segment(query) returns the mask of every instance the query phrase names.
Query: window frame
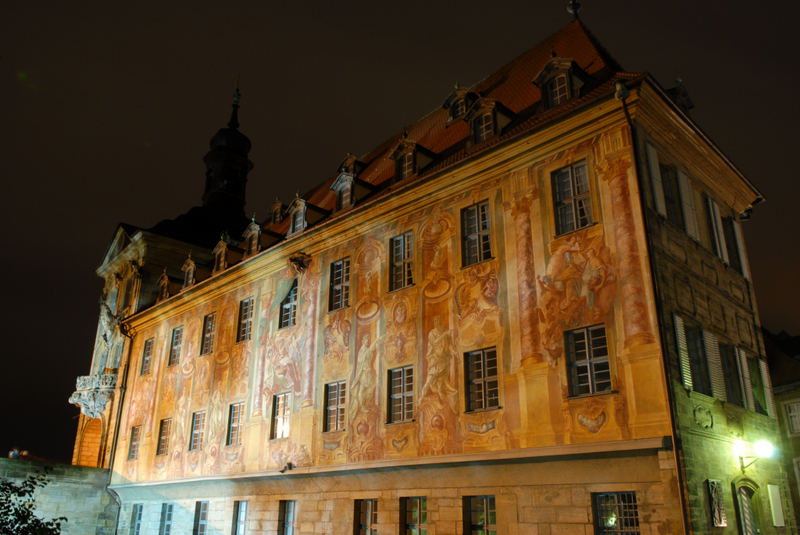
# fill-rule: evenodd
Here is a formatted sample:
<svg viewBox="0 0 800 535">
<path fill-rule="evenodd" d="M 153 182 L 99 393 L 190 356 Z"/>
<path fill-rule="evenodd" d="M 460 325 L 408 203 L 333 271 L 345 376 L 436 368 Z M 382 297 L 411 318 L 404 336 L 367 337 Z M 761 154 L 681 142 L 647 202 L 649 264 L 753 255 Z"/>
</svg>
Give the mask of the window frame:
<svg viewBox="0 0 800 535">
<path fill-rule="evenodd" d="M 401 535 L 427 535 L 428 531 L 427 504 L 427 497 L 421 496 L 415 496 L 411 497 L 400 497 L 399 520 L 400 531 Z M 409 504 L 416 504 L 416 507 L 409 508 Z M 413 518 L 409 518 L 409 512 Z"/>
<path fill-rule="evenodd" d="M 192 414 L 191 431 L 189 447 L 189 451 L 200 451 L 203 449 L 205 434 L 206 411 L 197 411 Z"/>
<path fill-rule="evenodd" d="M 289 327 L 296 325 L 297 294 L 298 292 L 298 280 L 295 278 L 289 291 L 281 302 L 280 305 L 280 311 L 278 321 L 278 329 Z"/>
<path fill-rule="evenodd" d="M 639 517 L 638 503 L 635 491 L 614 491 L 612 492 L 596 492 L 591 494 L 593 517 L 593 524 L 596 534 L 601 535 L 636 535 L 641 533 L 641 521 Z M 632 520 L 635 525 L 632 530 L 629 526 L 622 526 L 618 529 L 610 530 L 608 526 L 602 526 L 603 519 L 609 516 L 601 514 L 601 508 L 607 505 L 600 502 L 605 497 L 613 497 L 614 502 L 609 505 L 616 510 L 612 513 L 615 519 Z M 632 502 L 624 503 L 620 498 L 632 498 Z M 632 515 L 630 509 L 632 508 Z"/>
<path fill-rule="evenodd" d="M 566 102 L 572 98 L 572 87 L 569 71 L 563 71 L 556 74 L 549 79 L 545 85 L 547 97 L 547 109 L 552 108 L 560 105 Z"/>
<path fill-rule="evenodd" d="M 200 356 L 211 354 L 213 351 L 213 345 L 216 328 L 216 312 L 212 312 L 204 316 L 203 323 L 203 328 L 201 336 L 200 352 Z"/>
<path fill-rule="evenodd" d="M 240 301 L 237 328 L 237 335 L 236 342 L 239 343 L 251 340 L 252 334 L 252 327 L 254 312 L 254 297 L 250 296 Z"/>
<path fill-rule="evenodd" d="M 277 439 L 288 438 L 290 431 L 291 403 L 291 394 L 289 391 L 273 395 L 270 431 L 270 439 Z"/>
<path fill-rule="evenodd" d="M 140 446 L 142 425 L 137 425 L 135 426 L 131 426 L 130 437 L 127 460 L 137 460 Z"/>
<path fill-rule="evenodd" d="M 575 162 L 557 169 L 551 172 L 551 184 L 556 236 L 562 236 L 594 225 L 591 179 L 590 181 L 588 161 L 584 158 Z M 563 172 L 568 172 L 569 186 L 569 195 L 561 199 L 557 181 Z M 583 168 L 585 180 L 585 191 L 578 192 L 575 169 Z M 569 222 L 562 221 L 560 208 L 568 207 L 571 215 Z M 585 211 L 584 218 L 579 215 L 582 207 Z M 585 201 L 585 205 L 581 205 L 581 201 Z M 585 222 L 581 221 L 585 218 Z"/>
<path fill-rule="evenodd" d="M 137 503 L 132 505 L 131 520 L 131 529 L 130 531 L 131 535 L 140 535 L 141 531 L 142 518 L 143 514 L 143 504 Z"/>
<path fill-rule="evenodd" d="M 564 332 L 564 339 L 570 397 L 589 396 L 613 392 L 608 335 L 604 324 L 593 325 L 570 330 Z M 583 335 L 583 340 L 585 359 L 578 360 L 579 353 L 577 335 Z M 594 340 L 593 333 L 602 331 L 602 338 L 605 343 L 602 347 L 593 345 Z M 580 384 L 579 379 L 583 375 L 588 379 L 586 384 Z M 580 391 L 584 387 L 588 387 L 588 392 Z M 599 384 L 605 385 L 607 382 L 607 387 L 599 388 Z M 581 369 L 586 369 L 585 373 L 581 374 Z M 599 350 L 600 354 L 596 356 L 595 352 Z M 602 376 L 607 373 L 607 378 Z"/>
<path fill-rule="evenodd" d="M 171 535 L 172 531 L 172 525 L 174 510 L 173 503 L 162 503 L 161 513 L 160 517 L 158 535 Z"/>
<path fill-rule="evenodd" d="M 413 365 L 407 365 L 388 370 L 387 397 L 387 423 L 391 424 L 414 421 L 414 412 L 415 408 L 414 397 L 414 388 Z M 395 375 L 399 376 L 399 391 L 395 389 Z M 399 416 L 395 418 L 395 412 L 399 412 Z"/>
<path fill-rule="evenodd" d="M 242 436 L 244 428 L 244 402 L 230 403 L 228 417 L 228 423 L 226 437 L 226 446 L 232 446 L 241 445 L 242 441 Z"/>
<path fill-rule="evenodd" d="M 488 535 L 497 535 L 498 531 L 497 527 L 496 500 L 494 495 L 476 495 L 474 496 L 463 496 L 462 501 L 463 529 L 463 535 L 472 535 L 477 533 Z M 479 513 L 481 520 L 480 524 L 474 522 L 473 516 L 473 512 Z M 480 509 L 475 508 L 476 504 L 480 506 Z"/>
<path fill-rule="evenodd" d="M 170 338 L 170 342 L 168 358 L 168 367 L 174 366 L 180 364 L 180 356 L 182 348 L 183 332 L 183 325 L 176 327 L 172 330 L 172 334 Z"/>
<path fill-rule="evenodd" d="M 345 257 L 330 263 L 329 296 L 329 312 L 342 309 L 349 307 L 350 285 L 350 257 Z"/>
<path fill-rule="evenodd" d="M 489 139 L 495 135 L 495 130 L 496 124 L 494 111 L 488 110 L 487 111 L 479 112 L 472 122 L 473 138 L 474 143 L 479 144 Z"/>
<path fill-rule="evenodd" d="M 786 424 L 787 436 L 791 437 L 800 436 L 800 399 L 795 399 L 791 400 L 788 400 L 782 403 L 784 415 L 786 419 Z M 790 410 L 790 406 L 794 408 Z"/>
<path fill-rule="evenodd" d="M 279 507 L 278 530 L 279 535 L 295 535 L 297 528 L 297 504 L 296 500 L 279 500 Z"/>
<path fill-rule="evenodd" d="M 378 535 L 378 498 L 367 498 L 365 499 L 358 499 L 354 500 L 354 535 Z"/>
<path fill-rule="evenodd" d="M 460 213 L 461 217 L 461 237 L 462 267 L 469 267 L 493 259 L 492 250 L 491 227 L 492 229 L 491 212 L 488 199 L 484 200 L 462 208 Z"/>
<path fill-rule="evenodd" d="M 169 442 L 171 430 L 172 418 L 165 418 L 160 420 L 159 425 L 159 432 L 156 452 L 156 456 L 161 456 L 169 454 Z"/>
<path fill-rule="evenodd" d="M 235 500 L 233 510 L 232 524 L 231 535 L 246 535 L 247 531 L 247 524 L 248 500 Z"/>
<path fill-rule="evenodd" d="M 464 353 L 465 403 L 466 407 L 465 412 L 479 412 L 500 409 L 500 394 L 499 359 L 496 347 L 492 346 Z M 491 355 L 494 361 L 494 375 L 489 375 L 490 368 L 488 364 Z M 479 365 L 480 375 L 472 373 L 478 369 L 472 367 L 475 362 Z M 480 400 L 480 406 L 477 405 Z"/>
<path fill-rule="evenodd" d="M 206 535 L 208 531 L 208 509 L 209 501 L 196 501 L 192 535 Z"/>
<path fill-rule="evenodd" d="M 148 375 L 151 371 L 152 355 L 154 343 L 155 339 L 152 337 L 145 340 L 143 347 L 142 358 L 140 370 L 140 376 Z"/>
<path fill-rule="evenodd" d="M 390 238 L 389 245 L 390 262 L 389 263 L 389 291 L 394 291 L 409 287 L 414 285 L 413 274 L 413 262 L 414 258 L 413 237 L 413 231 L 407 231 L 399 235 Z"/>
<path fill-rule="evenodd" d="M 325 384 L 325 400 L 324 411 L 323 432 L 336 432 L 345 430 L 346 406 L 346 393 L 347 395 L 346 381 L 342 380 Z M 335 391 L 335 401 L 331 397 L 331 391 Z"/>
<path fill-rule="evenodd" d="M 398 155 L 396 159 L 396 180 L 401 180 L 412 176 L 417 172 L 416 151 L 414 150 L 409 150 Z"/>
</svg>

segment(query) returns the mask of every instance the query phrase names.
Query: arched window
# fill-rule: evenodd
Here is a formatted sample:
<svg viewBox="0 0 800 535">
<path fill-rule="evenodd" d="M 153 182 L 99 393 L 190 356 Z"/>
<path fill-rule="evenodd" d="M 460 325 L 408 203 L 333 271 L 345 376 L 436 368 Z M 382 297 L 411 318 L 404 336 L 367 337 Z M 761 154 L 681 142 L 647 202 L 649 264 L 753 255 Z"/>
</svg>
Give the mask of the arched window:
<svg viewBox="0 0 800 535">
<path fill-rule="evenodd" d="M 741 535 L 756 535 L 759 531 L 753 508 L 753 498 L 757 490 L 757 486 L 753 483 L 747 482 L 736 483 L 736 495 L 737 511 Z"/>
</svg>

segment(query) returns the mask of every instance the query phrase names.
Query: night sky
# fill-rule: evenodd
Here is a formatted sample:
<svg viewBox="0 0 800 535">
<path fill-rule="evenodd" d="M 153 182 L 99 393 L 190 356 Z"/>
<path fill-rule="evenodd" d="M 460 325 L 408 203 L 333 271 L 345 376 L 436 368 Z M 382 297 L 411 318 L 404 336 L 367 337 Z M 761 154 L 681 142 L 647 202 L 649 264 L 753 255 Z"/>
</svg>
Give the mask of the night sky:
<svg viewBox="0 0 800 535">
<path fill-rule="evenodd" d="M 79 409 L 67 404 L 76 376 L 88 374 L 102 282 L 94 273 L 119 221 L 146 228 L 200 203 L 204 180 L 204 157 L 210 137 L 227 122 L 237 75 L 241 86 L 240 128 L 252 141 L 247 210 L 263 219 L 276 195 L 285 201 L 331 176 L 348 151 L 360 155 L 440 105 L 456 82 L 470 86 L 569 22 L 564 0 L 513 2 L 250 2 L 89 2 L 8 2 L 0 12 L 0 177 L 2 181 L 0 224 L 3 371 L 0 386 L 5 415 L 0 431 L 0 455 L 15 444 L 45 458 L 70 461 Z M 691 116 L 767 198 L 744 226 L 762 321 L 769 330 L 800 334 L 797 275 L 800 262 L 800 241 L 793 217 L 800 194 L 796 160 L 800 114 L 795 95 L 800 82 L 795 26 L 800 10 L 797 2 L 585 0 L 580 17 L 627 71 L 650 71 L 665 88 L 680 74 L 696 106 Z"/>
</svg>

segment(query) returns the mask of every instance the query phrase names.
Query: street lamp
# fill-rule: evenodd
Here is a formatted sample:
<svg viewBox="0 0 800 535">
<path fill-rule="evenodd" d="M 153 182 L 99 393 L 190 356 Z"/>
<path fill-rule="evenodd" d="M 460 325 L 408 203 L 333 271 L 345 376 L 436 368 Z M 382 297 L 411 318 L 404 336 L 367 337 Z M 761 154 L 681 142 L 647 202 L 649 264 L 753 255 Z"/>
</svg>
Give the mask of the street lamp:
<svg viewBox="0 0 800 535">
<path fill-rule="evenodd" d="M 759 440 L 752 447 L 753 455 L 747 456 L 748 444 L 741 440 L 735 440 L 733 444 L 733 450 L 734 454 L 739 460 L 740 469 L 744 473 L 745 469 L 751 466 L 758 460 L 762 458 L 768 458 L 772 457 L 774 451 L 774 447 L 769 441 L 763 440 Z"/>
</svg>

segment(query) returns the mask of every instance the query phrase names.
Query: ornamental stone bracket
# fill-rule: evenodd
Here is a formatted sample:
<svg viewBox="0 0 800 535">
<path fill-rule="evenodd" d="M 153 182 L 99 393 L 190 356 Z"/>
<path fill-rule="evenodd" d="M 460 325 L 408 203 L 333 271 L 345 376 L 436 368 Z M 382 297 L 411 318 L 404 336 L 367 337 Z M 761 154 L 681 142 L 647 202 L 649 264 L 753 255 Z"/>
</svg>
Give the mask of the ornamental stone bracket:
<svg viewBox="0 0 800 535">
<path fill-rule="evenodd" d="M 117 374 L 96 374 L 98 375 L 79 376 L 76 381 L 76 391 L 69 397 L 69 403 L 73 404 L 80 407 L 82 413 L 90 418 L 99 418 L 112 396 L 114 388 L 117 382 Z"/>
</svg>

